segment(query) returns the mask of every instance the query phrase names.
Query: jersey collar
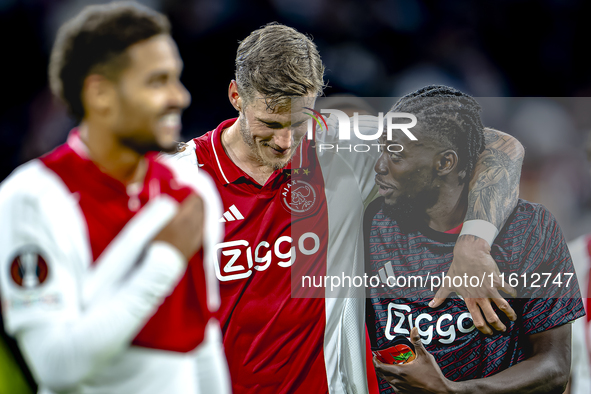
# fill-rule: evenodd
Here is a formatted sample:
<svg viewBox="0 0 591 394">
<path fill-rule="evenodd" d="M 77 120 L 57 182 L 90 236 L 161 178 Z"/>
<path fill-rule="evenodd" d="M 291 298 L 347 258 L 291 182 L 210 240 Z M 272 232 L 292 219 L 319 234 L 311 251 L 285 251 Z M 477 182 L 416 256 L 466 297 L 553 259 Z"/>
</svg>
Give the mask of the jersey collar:
<svg viewBox="0 0 591 394">
<path fill-rule="evenodd" d="M 241 178 L 245 178 L 254 183 L 256 183 L 250 176 L 236 165 L 229 157 L 225 151 L 222 144 L 221 137 L 224 130 L 232 126 L 236 122 L 238 118 L 234 118 L 222 122 L 211 134 L 209 143 L 210 143 L 214 154 L 215 162 L 215 170 L 218 174 L 220 179 L 224 179 L 224 184 L 232 183 Z M 291 161 L 287 166 L 274 172 L 270 179 L 283 172 L 288 172 L 291 168 Z"/>
<path fill-rule="evenodd" d="M 89 160 L 88 148 L 80 138 L 80 132 L 78 128 L 73 128 L 70 132 L 67 139 L 67 143 L 74 152 L 78 154 L 81 158 Z"/>
<path fill-rule="evenodd" d="M 93 177 L 102 181 L 123 189 L 129 191 L 130 184 L 127 185 L 103 171 L 98 166 L 90 157 L 87 145 L 81 140 L 79 128 L 73 128 L 69 133 L 66 144 L 78 157 L 82 159 L 82 163 L 85 163 L 85 170 L 88 173 L 93 173 Z M 152 178 L 153 163 L 156 159 L 156 152 L 150 152 L 144 155 L 146 161 L 147 167 L 143 181 L 130 185 L 139 185 L 139 191 L 134 194 L 139 194 L 147 184 L 148 180 Z"/>
</svg>

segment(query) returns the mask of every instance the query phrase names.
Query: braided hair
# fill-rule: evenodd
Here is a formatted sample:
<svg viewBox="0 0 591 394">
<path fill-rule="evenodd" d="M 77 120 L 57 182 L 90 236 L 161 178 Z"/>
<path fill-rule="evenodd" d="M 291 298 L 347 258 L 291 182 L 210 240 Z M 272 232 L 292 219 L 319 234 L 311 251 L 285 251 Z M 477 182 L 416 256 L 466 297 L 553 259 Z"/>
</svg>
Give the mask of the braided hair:
<svg viewBox="0 0 591 394">
<path fill-rule="evenodd" d="M 422 132 L 439 142 L 444 146 L 455 150 L 458 155 L 460 171 L 465 171 L 463 182 L 469 180 L 473 171 L 479 156 L 485 148 L 484 137 L 484 128 L 480 116 L 481 107 L 474 98 L 456 89 L 440 85 L 429 85 L 406 95 L 397 101 L 392 108 L 391 112 L 407 112 L 415 115 Z"/>
</svg>

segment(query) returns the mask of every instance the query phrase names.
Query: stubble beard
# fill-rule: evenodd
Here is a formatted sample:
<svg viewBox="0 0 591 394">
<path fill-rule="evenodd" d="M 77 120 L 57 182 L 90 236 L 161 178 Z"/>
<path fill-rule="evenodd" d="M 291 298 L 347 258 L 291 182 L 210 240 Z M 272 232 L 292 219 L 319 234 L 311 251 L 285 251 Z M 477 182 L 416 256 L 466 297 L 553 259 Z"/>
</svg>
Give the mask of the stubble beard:
<svg viewBox="0 0 591 394">
<path fill-rule="evenodd" d="M 245 143 L 249 146 L 250 150 L 250 156 L 256 160 L 256 161 L 265 166 L 268 167 L 274 171 L 281 169 L 288 165 L 292 158 L 296 150 L 297 149 L 292 148 L 289 157 L 284 161 L 280 161 L 276 162 L 267 160 L 263 157 L 260 150 L 262 146 L 270 146 L 262 142 L 258 145 L 252 136 L 248 127 L 244 116 L 239 116 L 240 133 L 242 138 Z M 294 143 L 295 146 L 300 145 Z"/>
<path fill-rule="evenodd" d="M 425 189 L 413 195 L 408 195 L 408 194 L 399 196 L 394 204 L 387 204 L 384 200 L 382 207 L 384 214 L 392 220 L 396 220 L 398 222 L 415 222 L 425 219 L 427 209 L 433 206 L 438 201 L 439 197 L 438 189 Z"/>
<path fill-rule="evenodd" d="M 174 145 L 174 149 L 169 149 L 169 147 L 164 147 L 159 144 L 155 139 L 148 139 L 142 140 L 132 137 L 120 137 L 120 143 L 128 148 L 141 155 L 144 155 L 150 152 L 155 152 L 162 151 L 168 153 L 176 151 L 176 142 Z"/>
<path fill-rule="evenodd" d="M 175 141 L 166 146 L 162 145 L 158 139 L 157 132 L 153 127 L 149 133 L 144 131 L 151 125 L 142 124 L 140 128 L 130 129 L 134 131 L 130 133 L 125 133 L 119 137 L 120 143 L 139 154 L 144 155 L 150 152 L 176 153 L 179 142 Z M 133 111 L 135 107 L 129 105 L 129 100 L 123 96 L 119 96 L 119 104 L 121 107 L 122 112 L 129 111 Z M 162 116 L 171 109 L 177 109 L 182 110 L 182 108 L 174 107 L 169 107 L 157 116 L 157 118 Z"/>
<path fill-rule="evenodd" d="M 394 204 L 388 204 L 385 200 L 382 204 L 382 208 L 385 215 L 392 220 L 400 221 L 404 221 L 411 220 L 416 216 L 417 207 L 409 196 L 399 196 Z"/>
</svg>

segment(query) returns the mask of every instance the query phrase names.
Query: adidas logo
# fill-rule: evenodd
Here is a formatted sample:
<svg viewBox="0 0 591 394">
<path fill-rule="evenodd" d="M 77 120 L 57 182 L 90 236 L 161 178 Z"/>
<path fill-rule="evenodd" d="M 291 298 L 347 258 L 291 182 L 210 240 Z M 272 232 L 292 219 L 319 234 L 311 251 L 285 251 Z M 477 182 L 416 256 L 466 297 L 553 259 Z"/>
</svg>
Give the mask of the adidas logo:
<svg viewBox="0 0 591 394">
<path fill-rule="evenodd" d="M 394 273 L 391 261 L 388 261 L 384 266 L 378 270 L 378 273 L 381 280 L 383 284 L 388 284 L 388 278 L 393 278 L 395 279 L 396 277 Z"/>
<path fill-rule="evenodd" d="M 224 212 L 223 217 L 218 220 L 223 223 L 237 220 L 241 220 L 244 219 L 243 215 L 241 214 L 235 205 L 231 205 L 233 206 L 230 206 L 228 211 Z"/>
</svg>

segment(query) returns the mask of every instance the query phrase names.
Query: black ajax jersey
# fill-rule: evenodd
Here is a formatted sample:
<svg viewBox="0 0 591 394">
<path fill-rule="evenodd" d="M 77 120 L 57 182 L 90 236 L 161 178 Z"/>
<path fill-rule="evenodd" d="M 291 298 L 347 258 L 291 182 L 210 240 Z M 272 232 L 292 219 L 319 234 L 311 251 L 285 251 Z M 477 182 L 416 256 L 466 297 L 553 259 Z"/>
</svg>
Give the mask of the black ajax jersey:
<svg viewBox="0 0 591 394">
<path fill-rule="evenodd" d="M 507 328 L 506 332 L 488 336 L 482 334 L 475 328 L 464 301 L 456 297 L 450 298 L 435 310 L 427 305 L 435 293 L 430 289 L 448 270 L 452 262 L 454 245 L 458 235 L 437 232 L 427 227 L 398 222 L 387 217 L 381 209 L 383 198 L 371 203 L 365 214 L 366 260 L 368 275 L 380 277 L 380 285 L 368 288 L 368 328 L 373 346 L 382 349 L 389 347 L 395 335 L 409 336 L 412 327 L 417 326 L 426 349 L 433 354 L 441 370 L 448 379 L 459 381 L 485 377 L 495 374 L 527 358 L 525 341 L 527 336 L 557 327 L 585 315 L 570 255 L 562 233 L 556 221 L 549 211 L 541 205 L 521 200 L 491 248 L 491 253 L 506 281 L 512 278 L 510 284 L 518 290 L 518 298 L 507 300 L 519 318 L 513 323 L 495 307 L 496 312 Z M 381 394 L 394 393 L 389 384 L 379 378 Z M 477 285 L 477 280 L 473 277 L 471 285 Z"/>
</svg>

